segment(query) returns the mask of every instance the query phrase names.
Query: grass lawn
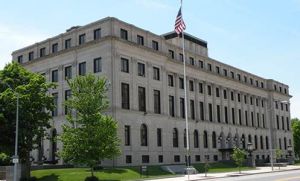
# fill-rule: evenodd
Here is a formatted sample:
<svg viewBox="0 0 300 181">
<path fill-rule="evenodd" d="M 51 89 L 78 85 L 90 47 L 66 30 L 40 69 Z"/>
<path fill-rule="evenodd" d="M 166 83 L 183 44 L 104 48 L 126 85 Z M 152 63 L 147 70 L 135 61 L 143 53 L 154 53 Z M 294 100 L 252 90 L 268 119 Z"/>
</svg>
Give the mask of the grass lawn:
<svg viewBox="0 0 300 181">
<path fill-rule="evenodd" d="M 300 165 L 300 160 L 296 160 L 295 163 L 295 165 Z"/>
<path fill-rule="evenodd" d="M 70 168 L 66 169 L 54 169 L 36 170 L 31 172 L 31 175 L 37 177 L 39 181 L 83 181 L 86 177 L 91 175 L 89 169 L 87 168 Z M 115 168 L 105 169 L 94 172 L 95 176 L 96 176 L 102 181 L 113 181 L 134 180 L 141 179 L 141 177 L 139 171 L 139 167 L 127 167 L 125 168 Z M 148 166 L 148 168 L 149 178 L 160 177 L 172 176 L 172 174 L 161 170 L 159 166 Z M 143 176 L 143 178 L 148 178 L 145 176 Z"/>
<path fill-rule="evenodd" d="M 221 163 L 211 163 L 209 164 L 209 168 L 208 173 L 212 173 L 225 172 L 237 172 L 239 171 L 238 166 L 232 163 L 223 163 L 219 162 Z M 204 163 L 199 163 L 201 164 L 194 164 L 193 166 L 197 169 L 199 173 L 204 173 L 205 171 Z M 242 171 L 247 170 L 251 170 L 256 168 L 248 167 L 242 167 L 241 169 Z"/>
</svg>

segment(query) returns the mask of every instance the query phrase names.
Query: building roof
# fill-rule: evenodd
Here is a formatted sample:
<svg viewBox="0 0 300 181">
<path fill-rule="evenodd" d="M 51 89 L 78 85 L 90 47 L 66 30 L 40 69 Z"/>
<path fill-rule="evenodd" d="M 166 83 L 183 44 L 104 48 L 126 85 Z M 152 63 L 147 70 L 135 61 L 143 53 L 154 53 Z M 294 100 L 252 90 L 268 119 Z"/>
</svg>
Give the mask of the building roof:
<svg viewBox="0 0 300 181">
<path fill-rule="evenodd" d="M 188 33 L 184 33 L 184 37 L 185 39 L 190 41 L 203 47 L 207 48 L 207 42 L 196 37 Z M 178 37 L 177 33 L 174 31 L 161 35 L 167 40 L 171 39 L 177 37 Z M 182 34 L 180 34 L 179 37 L 182 37 Z"/>
</svg>

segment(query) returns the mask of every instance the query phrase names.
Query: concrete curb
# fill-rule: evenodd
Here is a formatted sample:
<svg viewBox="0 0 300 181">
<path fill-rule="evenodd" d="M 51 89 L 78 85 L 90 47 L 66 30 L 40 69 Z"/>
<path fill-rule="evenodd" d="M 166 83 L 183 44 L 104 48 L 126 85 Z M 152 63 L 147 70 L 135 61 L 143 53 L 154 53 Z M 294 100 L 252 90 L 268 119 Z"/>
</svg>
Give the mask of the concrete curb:
<svg viewBox="0 0 300 181">
<path fill-rule="evenodd" d="M 189 181 L 193 181 L 206 180 L 208 180 L 222 178 L 235 177 L 239 177 L 251 175 L 262 174 L 270 173 L 283 172 L 287 171 L 300 170 L 300 168 L 294 168 L 286 170 L 268 171 L 264 172 L 252 173 L 248 173 L 237 175 L 239 174 L 232 176 L 229 175 L 217 177 L 209 176 L 205 178 L 193 179 Z"/>
</svg>

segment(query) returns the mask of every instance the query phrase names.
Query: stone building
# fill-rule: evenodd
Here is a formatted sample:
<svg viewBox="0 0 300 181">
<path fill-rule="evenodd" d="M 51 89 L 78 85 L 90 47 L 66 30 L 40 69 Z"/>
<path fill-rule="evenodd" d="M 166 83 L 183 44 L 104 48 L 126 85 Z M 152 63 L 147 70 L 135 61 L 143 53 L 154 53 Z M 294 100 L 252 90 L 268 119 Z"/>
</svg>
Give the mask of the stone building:
<svg viewBox="0 0 300 181">
<path fill-rule="evenodd" d="M 109 165 L 176 164 L 185 162 L 186 144 L 185 138 L 183 60 L 181 45 L 181 40 L 174 32 L 158 35 L 112 17 L 108 17 L 84 26 L 73 27 L 61 34 L 13 52 L 12 57 L 27 69 L 44 75 L 47 81 L 56 82 L 59 87 L 49 91 L 55 98 L 56 109 L 52 112 L 53 118 L 51 122 L 52 127 L 49 131 L 49 136 L 54 137 L 62 132 L 61 125 L 66 123 L 64 102 L 71 94 L 67 84 L 66 79 L 89 73 L 107 77 L 110 81 L 111 85 L 108 95 L 111 105 L 108 112 L 118 121 L 118 134 L 121 140 L 122 155 L 112 160 L 102 161 L 104 165 Z M 289 86 L 274 80 L 260 77 L 213 59 L 208 56 L 207 42 L 186 33 L 185 39 L 187 70 L 187 87 L 190 148 L 191 162 L 203 162 L 205 158 L 211 161 L 228 160 L 233 147 L 238 146 L 245 149 L 248 143 L 252 143 L 255 148 L 254 154 L 256 158 L 263 159 L 269 158 L 269 150 L 271 145 L 284 151 L 284 156 L 288 155 L 287 147 L 293 145 L 290 119 Z M 36 161 L 43 159 L 54 162 L 58 159 L 56 152 L 62 149 L 63 145 L 50 139 L 42 142 L 39 150 L 32 153 Z M 63 159 L 58 161 L 63 164 Z"/>
</svg>

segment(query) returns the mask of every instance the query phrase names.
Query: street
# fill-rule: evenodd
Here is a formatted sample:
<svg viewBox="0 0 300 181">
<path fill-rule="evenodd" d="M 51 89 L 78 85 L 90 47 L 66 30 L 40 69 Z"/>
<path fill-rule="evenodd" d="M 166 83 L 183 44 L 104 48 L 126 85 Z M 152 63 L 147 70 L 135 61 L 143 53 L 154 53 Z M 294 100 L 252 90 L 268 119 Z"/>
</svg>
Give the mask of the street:
<svg viewBox="0 0 300 181">
<path fill-rule="evenodd" d="M 300 170 L 291 170 L 293 171 L 275 172 L 273 173 L 257 174 L 246 176 L 241 176 L 237 177 L 231 176 L 232 177 L 222 178 L 210 179 L 210 181 L 255 181 L 253 180 L 258 181 L 300 181 Z"/>
</svg>

